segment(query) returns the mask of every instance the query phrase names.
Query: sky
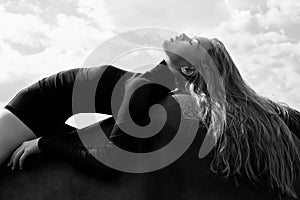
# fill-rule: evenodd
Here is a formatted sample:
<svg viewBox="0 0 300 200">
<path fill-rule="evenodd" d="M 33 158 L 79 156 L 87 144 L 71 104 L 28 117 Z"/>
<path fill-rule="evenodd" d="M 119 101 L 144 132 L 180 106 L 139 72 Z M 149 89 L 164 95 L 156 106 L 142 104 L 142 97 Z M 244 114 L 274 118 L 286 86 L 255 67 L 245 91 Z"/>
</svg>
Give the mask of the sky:
<svg viewBox="0 0 300 200">
<path fill-rule="evenodd" d="M 283 102 L 296 109 L 300 110 L 300 0 L 212 0 L 208 1 L 200 0 L 138 0 L 126 0 L 122 1 L 110 0 L 49 0 L 45 1 L 35 0 L 0 0 L 0 95 L 0 107 L 2 107 L 22 89 L 42 78 L 64 70 L 80 67 L 92 67 L 100 63 L 87 62 L 89 57 L 102 44 L 108 41 L 134 47 L 135 41 L 123 41 L 115 36 L 137 29 L 153 27 L 180 33 L 184 32 L 189 34 L 211 38 L 218 38 L 224 43 L 246 82 L 258 93 L 277 102 Z M 119 63 L 123 68 L 130 69 L 133 62 L 157 63 L 162 55 L 153 51 L 138 51 L 126 57 Z M 92 120 L 87 116 L 85 116 L 85 123 Z"/>
</svg>

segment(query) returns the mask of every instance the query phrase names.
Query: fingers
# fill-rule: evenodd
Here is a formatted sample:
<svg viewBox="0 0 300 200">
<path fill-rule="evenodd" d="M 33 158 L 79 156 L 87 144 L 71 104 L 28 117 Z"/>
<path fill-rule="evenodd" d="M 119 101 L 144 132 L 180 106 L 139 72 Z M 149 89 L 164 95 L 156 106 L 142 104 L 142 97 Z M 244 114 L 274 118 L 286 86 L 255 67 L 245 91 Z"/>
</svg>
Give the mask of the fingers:
<svg viewBox="0 0 300 200">
<path fill-rule="evenodd" d="M 24 161 L 28 154 L 27 154 L 25 150 L 24 152 L 21 156 L 19 160 L 20 169 L 22 170 Z"/>
<path fill-rule="evenodd" d="M 16 166 L 20 157 L 21 157 L 23 153 L 25 148 L 21 145 L 18 149 L 15 150 L 11 157 L 9 162 L 7 166 L 10 167 L 8 166 L 12 166 L 12 168 L 11 168 L 13 171 Z"/>
<path fill-rule="evenodd" d="M 10 160 L 7 165 L 8 168 L 11 164 L 12 166 L 13 158 L 14 158 L 16 153 L 19 152 L 20 149 L 23 148 L 21 144 L 13 153 L 11 156 Z"/>
<path fill-rule="evenodd" d="M 19 150 L 15 155 L 13 159 L 12 169 L 13 171 L 18 163 L 19 158 L 20 158 L 24 151 L 24 148 L 23 148 Z"/>
<path fill-rule="evenodd" d="M 12 170 L 18 166 L 16 165 L 20 165 L 20 169 L 22 169 L 25 158 L 26 158 L 30 155 L 35 153 L 39 153 L 40 151 L 38 148 L 38 142 L 37 144 L 38 139 L 34 139 L 32 140 L 23 142 L 23 144 L 16 149 L 13 153 L 11 157 L 9 163 L 8 161 L 7 167 L 12 167 Z"/>
</svg>

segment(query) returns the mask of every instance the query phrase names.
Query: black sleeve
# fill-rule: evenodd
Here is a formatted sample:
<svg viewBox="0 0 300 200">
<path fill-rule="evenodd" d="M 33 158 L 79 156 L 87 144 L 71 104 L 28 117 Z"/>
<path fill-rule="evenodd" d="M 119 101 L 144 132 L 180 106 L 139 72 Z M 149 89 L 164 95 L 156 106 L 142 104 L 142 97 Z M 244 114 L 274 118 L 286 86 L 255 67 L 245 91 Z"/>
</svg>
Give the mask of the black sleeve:
<svg viewBox="0 0 300 200">
<path fill-rule="evenodd" d="M 105 153 L 106 147 L 102 145 L 96 146 L 101 143 L 106 143 L 105 138 L 99 139 L 97 136 L 101 128 L 112 143 L 123 149 L 133 152 L 144 152 L 149 151 L 154 140 L 161 136 L 162 134 L 149 139 L 137 138 L 130 135 L 123 131 L 115 122 L 114 117 L 109 118 L 101 121 L 84 128 L 71 131 L 67 133 L 63 133 L 59 130 L 51 135 L 41 137 L 38 142 L 38 146 L 42 153 L 48 156 L 66 160 L 77 166 L 84 166 L 85 169 L 94 169 L 105 168 L 103 164 L 98 161 L 92 154 L 93 152 L 98 154 L 95 156 L 107 156 Z M 152 104 L 153 104 L 165 95 L 166 89 L 156 84 L 151 84 L 140 88 L 132 97 L 130 106 L 124 109 L 130 109 L 135 124 L 142 127 L 145 123 L 145 119 L 148 123 L 150 119 L 147 113 Z M 123 124 L 128 124 L 128 117 L 122 118 Z M 154 89 L 157 95 L 152 95 Z M 83 145 L 82 138 L 84 136 L 84 143 Z M 176 124 L 176 120 L 171 120 L 175 122 Z M 178 116 L 177 112 L 176 116 Z"/>
<path fill-rule="evenodd" d="M 47 101 L 52 103 L 48 107 L 48 112 L 59 113 L 57 115 L 60 121 L 64 121 L 73 115 L 80 113 L 101 113 L 111 115 L 111 97 L 113 92 L 122 95 L 122 85 L 126 78 L 134 74 L 133 72 L 130 72 L 111 65 L 103 65 L 98 67 L 86 68 L 76 68 L 59 72 L 43 79 L 39 80 L 39 84 L 44 97 Z"/>
<path fill-rule="evenodd" d="M 103 172 L 113 171 L 110 169 L 95 158 L 95 157 L 100 156 L 106 156 L 100 151 L 105 151 L 105 147 L 92 145 L 90 146 L 84 142 L 82 142 L 82 139 L 79 135 L 80 133 L 89 137 L 95 138 L 95 132 L 97 135 L 97 131 L 99 131 L 99 127 L 101 127 L 105 134 L 108 136 L 114 123 L 115 123 L 112 117 L 111 117 L 81 129 L 77 129 L 73 131 L 63 134 L 57 134 L 46 136 L 41 137 L 38 142 L 38 146 L 42 153 L 47 156 L 57 159 L 62 159 L 70 163 L 75 166 L 85 170 L 100 170 Z"/>
<path fill-rule="evenodd" d="M 181 110 L 179 105 L 172 95 L 168 95 L 167 97 L 162 98 L 161 105 L 164 106 L 167 114 L 167 120 L 164 124 L 162 129 L 158 133 L 153 136 L 146 138 L 133 137 L 119 127 L 115 122 L 113 117 L 104 120 L 84 128 L 72 131 L 67 134 L 60 134 L 45 136 L 41 137 L 38 142 L 38 146 L 43 154 L 52 157 L 65 160 L 83 169 L 92 170 L 110 171 L 108 167 L 96 159 L 100 157 L 106 160 L 110 160 L 110 151 L 115 145 L 122 149 L 132 152 L 141 153 L 151 152 L 159 149 L 165 146 L 174 138 L 179 126 L 181 119 Z M 97 138 L 97 134 L 99 134 L 99 125 L 107 136 L 106 141 Z M 85 142 L 82 142 L 82 137 L 85 137 Z M 86 143 L 90 141 L 91 145 Z M 103 143 L 101 145 L 97 146 L 99 143 Z M 127 123 L 126 119 L 123 123 Z M 142 97 L 137 94 L 137 96 Z"/>
<path fill-rule="evenodd" d="M 58 134 L 47 136 L 42 136 L 39 140 L 38 145 L 41 152 L 47 155 L 61 158 L 80 166 L 84 166 L 88 168 L 102 168 L 104 165 L 97 160 L 91 153 L 96 149 L 105 151 L 106 147 L 100 148 L 97 147 L 97 142 L 107 142 L 105 141 L 95 141 L 95 138 L 99 132 L 99 125 L 104 131 L 107 137 L 111 141 L 118 146 L 121 144 L 131 148 L 130 152 L 144 152 L 139 150 L 139 145 L 142 144 L 143 148 L 157 140 L 159 137 L 162 138 L 166 135 L 158 134 L 140 144 L 141 139 L 136 140 L 120 130 L 113 117 L 109 118 L 89 126 L 82 129 L 78 129 L 66 134 Z M 109 70 L 104 72 L 97 90 L 96 99 L 97 105 L 100 101 L 101 107 L 97 111 L 101 110 L 104 113 L 111 114 L 111 96 L 114 88 L 118 81 L 124 89 L 124 83 L 128 78 L 139 74 L 125 71 L 121 71 L 117 68 L 109 67 Z M 153 104 L 168 93 L 171 90 L 154 83 L 146 86 L 146 88 L 141 88 L 137 93 L 133 95 L 132 104 L 133 118 L 137 120 L 136 123 L 145 123 L 142 116 L 148 111 L 149 105 Z M 172 85 L 174 85 L 174 78 L 166 67 L 167 66 L 159 66 L 152 70 L 144 74 L 148 78 L 157 77 L 156 74 L 162 74 L 165 70 L 165 74 L 169 77 L 163 76 L 159 77 L 166 80 Z M 168 118 L 171 117 L 169 121 L 173 124 L 179 124 L 180 120 L 180 108 L 174 99 L 170 96 L 168 105 L 172 105 L 169 110 L 173 109 L 172 113 L 168 113 Z M 94 84 L 93 82 L 91 86 L 84 76 L 80 76 L 79 85 L 83 86 L 84 91 L 89 91 Z M 93 148 L 89 150 L 86 144 L 83 144 L 80 137 L 85 136 L 90 143 L 95 143 Z M 97 74 L 91 71 L 89 73 L 85 73 L 89 77 L 88 80 L 98 81 Z M 172 125 L 165 126 L 161 132 L 167 132 L 174 133 L 171 129 Z M 164 144 L 166 144 L 173 138 L 170 135 L 170 139 L 165 141 Z M 120 77 L 124 75 L 125 78 L 119 82 Z M 93 71 L 98 69 L 89 69 Z M 121 145 L 121 148 L 126 149 Z"/>
<path fill-rule="evenodd" d="M 104 65 L 104 66 L 89 68 L 84 68 L 78 71 L 74 84 L 72 94 L 72 108 L 75 113 L 100 113 L 105 114 L 112 115 L 111 102 L 113 96 L 115 101 L 115 110 L 120 103 L 120 99 L 122 99 L 122 97 L 124 86 L 124 82 L 131 76 L 135 74 L 135 73 L 110 65 Z"/>
</svg>

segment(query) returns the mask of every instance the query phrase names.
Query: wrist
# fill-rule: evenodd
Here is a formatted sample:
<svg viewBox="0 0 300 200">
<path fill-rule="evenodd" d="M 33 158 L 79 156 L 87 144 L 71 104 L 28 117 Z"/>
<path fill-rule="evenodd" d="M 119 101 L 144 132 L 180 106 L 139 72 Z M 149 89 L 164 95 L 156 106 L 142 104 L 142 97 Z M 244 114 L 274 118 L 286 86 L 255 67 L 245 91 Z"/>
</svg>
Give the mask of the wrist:
<svg viewBox="0 0 300 200">
<path fill-rule="evenodd" d="M 39 144 L 39 142 L 41 138 L 42 137 L 40 137 L 36 139 L 36 145 L 37 153 L 40 153 L 41 151 Z"/>
</svg>

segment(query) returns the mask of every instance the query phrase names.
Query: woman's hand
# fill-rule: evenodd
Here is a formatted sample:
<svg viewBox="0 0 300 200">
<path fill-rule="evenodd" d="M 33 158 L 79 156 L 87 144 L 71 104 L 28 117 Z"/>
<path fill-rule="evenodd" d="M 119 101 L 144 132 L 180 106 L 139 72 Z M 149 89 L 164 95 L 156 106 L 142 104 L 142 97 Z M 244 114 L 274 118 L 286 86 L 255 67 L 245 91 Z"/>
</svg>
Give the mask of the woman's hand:
<svg viewBox="0 0 300 200">
<path fill-rule="evenodd" d="M 35 139 L 23 142 L 23 144 L 18 147 L 13 153 L 9 162 L 7 166 L 8 167 L 12 166 L 12 170 L 14 170 L 17 166 L 19 164 L 21 171 L 22 169 L 25 158 L 32 154 L 39 153 L 41 152 L 39 148 L 38 147 L 38 140 L 41 138 L 37 138 Z"/>
</svg>

